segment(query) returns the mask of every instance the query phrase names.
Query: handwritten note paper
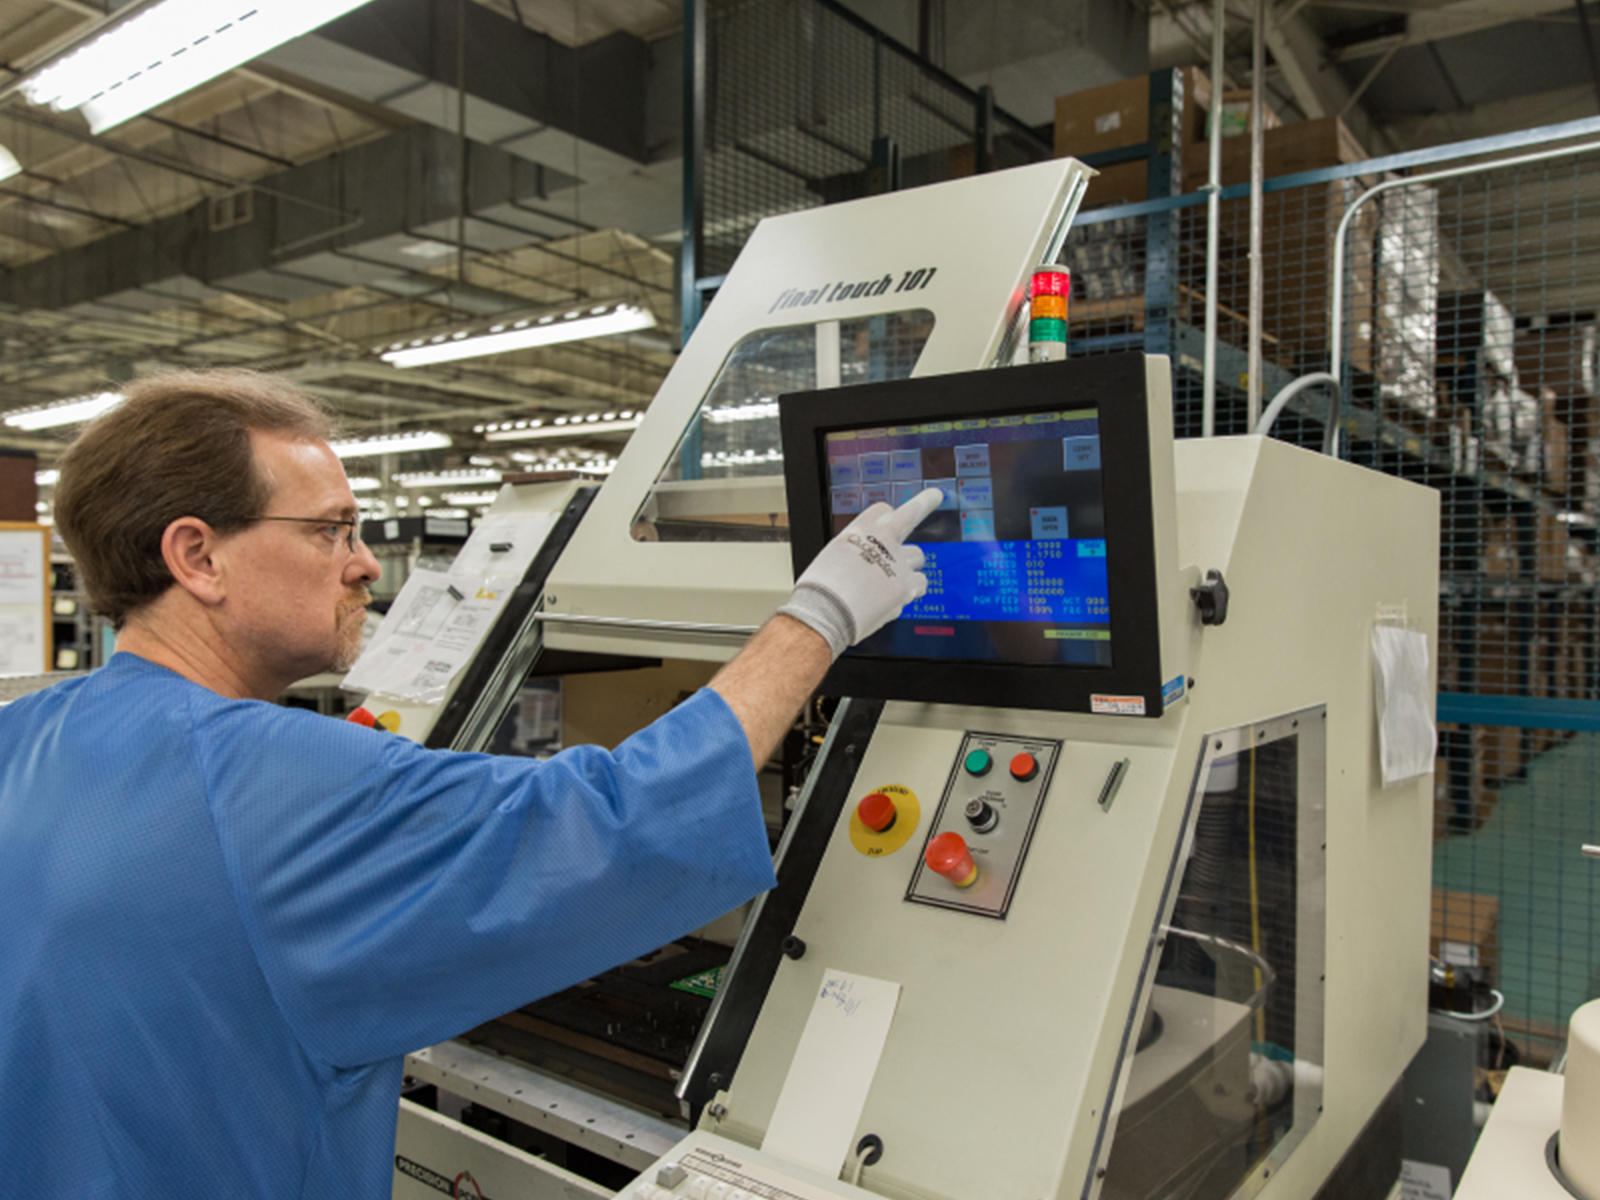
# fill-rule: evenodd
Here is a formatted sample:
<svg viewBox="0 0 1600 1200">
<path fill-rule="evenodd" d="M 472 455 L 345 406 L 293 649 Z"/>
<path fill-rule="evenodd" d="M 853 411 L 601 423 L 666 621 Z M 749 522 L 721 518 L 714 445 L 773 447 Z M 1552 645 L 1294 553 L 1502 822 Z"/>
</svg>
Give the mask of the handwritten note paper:
<svg viewBox="0 0 1600 1200">
<path fill-rule="evenodd" d="M 763 1143 L 763 1151 L 837 1178 L 845 1162 L 894 1017 L 901 985 L 832 969 L 825 971 Z"/>
</svg>

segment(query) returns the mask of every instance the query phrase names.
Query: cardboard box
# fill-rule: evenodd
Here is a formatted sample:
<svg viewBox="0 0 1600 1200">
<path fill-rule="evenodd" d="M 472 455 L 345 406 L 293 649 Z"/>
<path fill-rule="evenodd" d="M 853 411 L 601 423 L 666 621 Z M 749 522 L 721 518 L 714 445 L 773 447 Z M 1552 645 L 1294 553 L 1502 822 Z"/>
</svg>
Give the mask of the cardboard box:
<svg viewBox="0 0 1600 1200">
<path fill-rule="evenodd" d="M 1223 92 L 1221 115 L 1223 138 L 1248 137 L 1250 130 L 1250 116 L 1252 100 L 1251 89 L 1228 89 Z M 1282 125 L 1281 119 L 1268 103 L 1263 102 L 1263 131 L 1277 128 Z M 1209 139 L 1209 123 L 1202 133 L 1202 138 Z"/>
<path fill-rule="evenodd" d="M 1496 788 L 1504 781 L 1515 777 L 1524 765 L 1523 732 L 1520 728 L 1491 726 L 1473 726 L 1473 781 L 1475 806 L 1484 788 Z M 1488 815 L 1488 811 L 1480 811 L 1475 807 L 1473 828 L 1481 828 Z"/>
<path fill-rule="evenodd" d="M 1550 389 L 1557 398 L 1592 398 L 1597 384 L 1592 367 L 1586 370 L 1585 359 L 1596 354 L 1596 326 L 1586 323 L 1518 330 L 1514 340 L 1515 362 L 1521 385 L 1530 390 Z"/>
<path fill-rule="evenodd" d="M 1264 177 L 1268 179 L 1344 164 L 1362 162 L 1370 156 L 1338 117 L 1330 116 L 1264 129 Z M 1226 138 L 1222 148 L 1221 173 L 1224 186 L 1248 183 L 1250 178 L 1251 138 Z M 1195 156 L 1185 162 L 1185 192 L 1197 190 L 1208 179 L 1209 167 L 1206 156 Z"/>
<path fill-rule="evenodd" d="M 1430 953 L 1436 958 L 1459 965 L 1479 966 L 1488 969 L 1491 984 L 1498 984 L 1498 930 L 1500 911 L 1498 898 L 1486 895 L 1435 889 L 1431 897 Z"/>
<path fill-rule="evenodd" d="M 1574 452 L 1574 439 L 1565 413 L 1570 412 L 1570 403 L 1560 399 L 1547 387 L 1541 390 L 1541 420 L 1542 470 L 1539 482 L 1543 491 L 1563 503 L 1582 492 L 1582 461 Z"/>
<path fill-rule="evenodd" d="M 1144 144 L 1149 140 L 1150 110 L 1150 77 L 1145 75 L 1058 97 L 1055 112 L 1055 152 L 1057 157 L 1077 157 Z M 1211 89 L 1208 76 L 1198 68 L 1176 68 L 1188 110 L 1198 113 L 1209 107 Z M 1204 121 L 1185 121 L 1185 143 L 1199 139 Z"/>
<path fill-rule="evenodd" d="M 1148 197 L 1148 162 L 1144 158 L 1100 168 L 1099 174 L 1090 181 L 1082 207 L 1086 209 L 1110 205 L 1140 202 Z"/>
<path fill-rule="evenodd" d="M 1273 359 L 1291 370 L 1327 369 L 1333 284 L 1332 263 L 1334 240 L 1347 207 L 1366 189 L 1362 180 L 1343 180 L 1268 194 L 1263 199 L 1262 266 L 1265 288 L 1263 328 L 1280 342 Z M 1352 223 L 1346 240 L 1345 352 L 1349 361 L 1364 372 L 1374 370 L 1374 330 L 1377 317 L 1374 290 L 1379 206 L 1367 204 Z M 1267 178 L 1363 160 L 1366 154 L 1335 117 L 1290 124 L 1266 133 Z M 1224 270 L 1219 283 L 1219 303 L 1242 312 L 1248 309 L 1249 199 L 1240 198 L 1223 202 L 1221 218 L 1221 253 Z M 1248 182 L 1250 139 L 1231 139 L 1223 148 L 1223 185 Z M 1201 187 L 1207 178 L 1203 166 L 1195 172 L 1186 167 L 1185 191 Z"/>
<path fill-rule="evenodd" d="M 1571 541 L 1570 527 L 1555 516 L 1540 512 L 1536 518 L 1536 558 L 1538 578 L 1543 582 L 1566 583 L 1572 579 L 1568 558 L 1568 548 Z"/>
<path fill-rule="evenodd" d="M 1055 157 L 1082 157 L 1147 144 L 1150 137 L 1149 76 L 1138 77 L 1066 95 L 1057 99 L 1054 137 Z M 1211 94 L 1209 78 L 1199 68 L 1174 68 L 1178 78 L 1175 85 L 1183 90 L 1186 112 L 1178 148 L 1185 179 L 1195 160 L 1204 163 L 1205 122 Z M 1110 202 L 1133 202 L 1147 198 L 1147 168 L 1143 160 L 1100 168 L 1105 174 L 1117 173 L 1118 183 L 1114 201 L 1096 200 L 1092 185 L 1085 207 Z"/>
</svg>

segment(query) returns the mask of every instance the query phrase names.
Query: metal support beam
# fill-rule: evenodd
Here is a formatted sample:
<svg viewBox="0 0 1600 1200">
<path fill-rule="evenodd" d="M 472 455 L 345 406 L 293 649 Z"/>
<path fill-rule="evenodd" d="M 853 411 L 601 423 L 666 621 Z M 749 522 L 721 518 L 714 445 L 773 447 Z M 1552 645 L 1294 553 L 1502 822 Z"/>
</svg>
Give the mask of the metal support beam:
<svg viewBox="0 0 1600 1200">
<path fill-rule="evenodd" d="M 1149 354 L 1172 354 L 1177 310 L 1181 215 L 1175 210 L 1151 215 L 1146 225 L 1145 312 L 1144 347 Z M 1184 112 L 1187 99 L 1183 91 L 1183 72 L 1172 68 L 1152 72 L 1149 77 L 1149 148 L 1147 180 L 1149 198 L 1176 196 L 1182 192 L 1182 159 Z"/>
<path fill-rule="evenodd" d="M 1390 34 L 1347 45 L 1332 52 L 1328 57 L 1336 63 L 1379 56 L 1396 44 L 1419 45 L 1493 28 L 1517 21 L 1535 19 L 1552 13 L 1563 12 L 1569 7 L 1569 0 L 1516 0 L 1515 4 L 1501 0 L 1457 0 L 1457 2 L 1431 9 L 1408 11 L 1405 34 Z M 1391 11 L 1407 11 L 1396 6 Z"/>
</svg>

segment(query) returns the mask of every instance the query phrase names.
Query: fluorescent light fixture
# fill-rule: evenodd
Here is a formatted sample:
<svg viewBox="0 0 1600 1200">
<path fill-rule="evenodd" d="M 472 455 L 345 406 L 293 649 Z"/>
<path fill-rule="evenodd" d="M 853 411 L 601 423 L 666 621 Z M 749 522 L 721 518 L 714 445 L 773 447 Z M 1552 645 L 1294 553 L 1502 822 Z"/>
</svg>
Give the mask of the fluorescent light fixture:
<svg viewBox="0 0 1600 1200">
<path fill-rule="evenodd" d="M 124 398 L 118 392 L 104 392 L 95 395 L 78 397 L 43 406 L 13 411 L 4 415 L 4 424 L 27 431 L 85 422 L 120 404 Z"/>
<path fill-rule="evenodd" d="M 378 478 L 365 476 L 347 477 L 347 482 L 352 492 L 358 492 L 378 490 L 381 486 L 381 482 Z"/>
<path fill-rule="evenodd" d="M 39 471 L 35 473 L 35 482 L 37 486 L 54 486 L 59 480 L 60 470 L 51 469 L 49 470 Z"/>
<path fill-rule="evenodd" d="M 496 491 L 483 490 L 479 491 L 456 492 L 446 493 L 442 499 L 448 504 L 456 506 L 483 506 L 493 503 L 498 496 Z"/>
<path fill-rule="evenodd" d="M 713 424 L 720 424 L 772 418 L 778 417 L 778 405 L 776 400 L 760 399 L 745 404 L 703 409 L 702 416 Z"/>
<path fill-rule="evenodd" d="M 467 519 L 470 515 L 466 508 L 454 507 L 441 507 L 432 509 L 430 517 L 437 519 Z"/>
<path fill-rule="evenodd" d="M 635 305 L 625 304 L 601 305 L 560 314 L 499 321 L 485 329 L 463 330 L 393 343 L 379 352 L 382 359 L 395 367 L 408 368 L 511 352 L 524 349 L 651 328 L 657 323 L 652 313 Z"/>
<path fill-rule="evenodd" d="M 376 435 L 370 437 L 337 441 L 330 444 L 337 456 L 343 458 L 406 453 L 426 450 L 447 448 L 453 444 L 451 438 L 442 432 L 422 430 L 404 433 Z"/>
<path fill-rule="evenodd" d="M 431 472 L 397 473 L 391 477 L 396 483 L 409 488 L 444 486 L 449 487 L 460 487 L 484 484 L 497 484 L 502 480 L 499 470 L 474 468 Z"/>
<path fill-rule="evenodd" d="M 634 418 L 630 420 L 602 419 L 591 423 L 587 421 L 574 421 L 563 426 L 547 425 L 540 428 L 515 429 L 486 427 L 481 431 L 485 441 L 530 441 L 563 438 L 574 438 L 618 432 L 630 432 L 638 428 L 641 419 Z"/>
<path fill-rule="evenodd" d="M 361 6 L 366 0 L 165 0 L 137 16 L 117 24 L 21 83 L 27 100 L 59 111 L 80 108 L 96 135 Z"/>
<path fill-rule="evenodd" d="M 13 154 L 5 146 L 0 146 L 0 181 L 12 178 L 22 172 L 22 167 Z"/>
</svg>

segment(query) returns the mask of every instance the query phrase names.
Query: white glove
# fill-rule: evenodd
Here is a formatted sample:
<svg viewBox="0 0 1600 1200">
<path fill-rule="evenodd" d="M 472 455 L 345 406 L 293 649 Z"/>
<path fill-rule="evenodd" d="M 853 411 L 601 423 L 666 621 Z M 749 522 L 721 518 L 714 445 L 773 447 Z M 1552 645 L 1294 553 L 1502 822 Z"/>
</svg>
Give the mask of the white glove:
<svg viewBox="0 0 1600 1200">
<path fill-rule="evenodd" d="M 802 622 L 820 634 L 829 644 L 834 657 L 899 616 L 904 606 L 923 596 L 928 583 L 921 572 L 926 558 L 920 548 L 904 541 L 940 504 L 944 494 L 937 488 L 927 488 L 896 509 L 880 501 L 863 512 L 823 548 L 799 579 L 789 601 L 777 610 Z"/>
</svg>

